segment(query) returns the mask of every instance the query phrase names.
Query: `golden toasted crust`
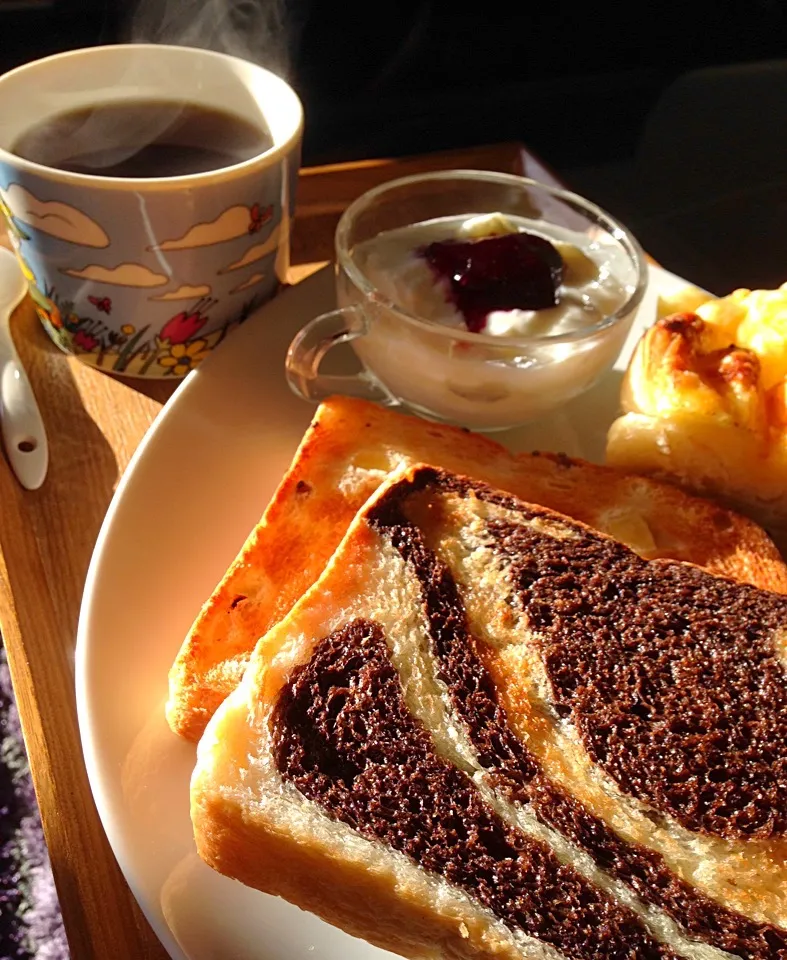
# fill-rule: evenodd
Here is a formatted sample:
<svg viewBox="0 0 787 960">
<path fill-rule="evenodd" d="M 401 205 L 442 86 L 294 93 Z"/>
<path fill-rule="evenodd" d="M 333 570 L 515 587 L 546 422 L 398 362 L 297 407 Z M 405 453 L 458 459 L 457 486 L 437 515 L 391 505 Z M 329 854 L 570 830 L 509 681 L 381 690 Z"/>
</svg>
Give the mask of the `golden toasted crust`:
<svg viewBox="0 0 787 960">
<path fill-rule="evenodd" d="M 756 525 L 710 502 L 690 497 L 674 487 L 558 455 L 512 454 L 490 439 L 456 428 L 430 423 L 354 399 L 337 397 L 322 403 L 266 513 L 197 618 L 172 667 L 167 717 L 174 732 L 197 741 L 214 710 L 239 682 L 256 641 L 272 627 L 319 576 L 357 512 L 394 468 L 422 461 L 481 480 L 531 502 L 544 505 L 618 538 L 646 558 L 663 557 L 685 560 L 770 590 L 787 592 L 787 570 L 766 534 Z"/>
</svg>

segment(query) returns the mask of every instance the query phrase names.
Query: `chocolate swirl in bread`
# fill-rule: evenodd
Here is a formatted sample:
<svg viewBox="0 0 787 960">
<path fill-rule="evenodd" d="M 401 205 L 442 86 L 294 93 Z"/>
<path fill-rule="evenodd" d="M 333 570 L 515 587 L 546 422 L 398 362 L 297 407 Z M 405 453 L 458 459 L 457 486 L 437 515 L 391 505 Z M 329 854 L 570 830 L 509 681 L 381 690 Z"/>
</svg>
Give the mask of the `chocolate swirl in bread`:
<svg viewBox="0 0 787 960">
<path fill-rule="evenodd" d="M 509 559 L 518 599 L 539 641 L 541 655 L 553 687 L 555 708 L 577 726 L 591 758 L 609 772 L 623 789 L 675 818 L 687 828 L 728 838 L 783 837 L 787 820 L 787 710 L 787 675 L 771 640 L 783 626 L 786 606 L 783 598 L 711 577 L 700 570 L 666 562 L 655 567 L 599 538 L 561 541 L 535 537 L 529 528 L 492 521 L 489 529 L 497 548 Z"/>
<path fill-rule="evenodd" d="M 231 875 L 302 904 L 349 930 L 411 957 L 437 948 L 454 957 L 678 957 L 787 960 L 783 784 L 785 745 L 778 737 L 787 716 L 783 662 L 775 645 L 787 599 L 718 579 L 682 564 L 642 561 L 623 546 L 559 515 L 426 467 L 387 487 L 357 520 L 319 583 L 259 646 L 253 668 L 208 730 L 194 782 L 193 813 L 199 849 L 208 862 Z M 669 676 L 692 682 L 710 675 L 714 689 L 693 688 L 699 730 L 683 726 Z M 291 877 L 264 865 L 267 842 L 290 831 Z M 357 871 L 370 877 L 364 905 L 341 893 L 354 884 Z M 256 860 L 234 845 L 240 835 L 255 846 Z M 457 918 L 445 904 L 467 896 Z M 382 894 L 375 885 L 388 870 L 390 885 Z M 314 881 L 314 860 L 325 866 L 325 877 Z M 714 803 L 698 801 L 711 784 Z M 675 794 L 681 768 L 687 787 Z M 393 920 L 382 930 L 379 911 Z M 418 930 L 402 931 L 405 916 Z"/>
<path fill-rule="evenodd" d="M 636 916 L 593 887 L 570 867 L 561 863 L 547 845 L 535 842 L 506 826 L 480 798 L 471 778 L 436 754 L 428 733 L 413 719 L 404 701 L 397 673 L 391 663 L 381 626 L 370 621 L 357 619 L 321 642 L 310 661 L 294 673 L 273 717 L 274 758 L 279 771 L 309 797 L 354 828 L 402 852 L 425 869 L 440 874 L 475 897 L 509 925 L 521 928 L 527 935 L 557 947 L 565 956 L 609 958 L 636 957 L 642 960 L 677 960 L 677 954 L 651 938 Z"/>
<path fill-rule="evenodd" d="M 487 525 L 490 543 L 512 562 L 511 580 L 517 587 L 518 601 L 540 628 L 557 626 L 558 637 L 544 647 L 554 675 L 564 680 L 558 690 L 585 688 L 597 674 L 609 683 L 624 662 L 634 669 L 662 663 L 668 642 L 692 637 L 677 616 L 701 626 L 705 643 L 713 646 L 707 615 L 696 602 L 702 592 L 721 634 L 738 661 L 726 678 L 719 676 L 715 649 L 702 659 L 716 671 L 714 686 L 695 688 L 695 694 L 728 704 L 736 682 L 745 688 L 736 706 L 757 701 L 761 677 L 752 666 L 768 666 L 770 704 L 787 704 L 787 676 L 766 636 L 778 628 L 787 606 L 782 598 L 744 587 L 736 588 L 736 610 L 724 605 L 732 584 L 683 565 L 653 567 L 607 538 L 554 539 L 514 523 L 490 520 Z M 406 516 L 402 501 L 418 487 L 415 483 L 408 490 L 402 485 L 377 504 L 370 517 L 408 562 L 420 584 L 434 650 L 453 705 L 467 727 L 481 763 L 512 798 L 532 805 L 540 818 L 588 852 L 599 865 L 632 888 L 644 901 L 663 909 L 689 932 L 747 960 L 787 959 L 787 935 L 772 925 L 754 923 L 704 896 L 674 876 L 661 857 L 641 845 L 622 842 L 612 829 L 550 783 L 537 761 L 510 729 L 493 683 L 476 652 L 478 641 L 469 633 L 466 613 L 450 570 L 426 546 L 422 532 Z M 628 647 L 628 658 L 619 649 L 601 659 L 600 635 L 610 637 L 609 625 L 616 619 L 609 607 L 622 605 L 644 608 L 644 623 L 622 617 L 622 629 L 613 635 Z M 484 487 L 443 477 L 441 485 L 515 509 L 520 516 L 546 515 Z M 678 742 L 678 747 L 693 746 L 717 730 L 732 752 L 737 741 L 752 749 L 744 737 L 727 737 L 736 717 L 733 709 L 719 732 L 718 716 L 705 714 L 700 736 Z M 758 716 L 769 731 L 787 722 L 787 710 L 772 712 L 760 699 Z M 749 610 L 756 616 L 756 628 L 743 635 L 734 629 L 734 615 Z M 630 634 L 643 628 L 663 655 L 657 659 Z M 772 739 L 773 757 L 787 756 L 787 736 Z M 766 822 L 775 822 L 786 810 L 776 800 Z M 698 756 L 698 772 L 687 784 L 696 788 L 707 764 Z M 727 776 L 709 781 L 732 789 L 736 783 L 732 772 Z M 423 470 L 417 483 L 435 482 L 435 476 Z M 640 720 L 637 696 L 628 717 Z M 668 700 L 675 687 L 667 679 L 663 686 Z M 743 728 L 752 713 L 739 710 Z M 743 776 L 750 788 L 756 777 L 753 772 Z M 582 642 L 593 645 L 593 651 L 575 649 Z M 747 649 L 755 631 L 758 642 L 755 649 Z M 565 673 L 576 680 L 572 687 L 565 680 Z M 755 687 L 751 699 L 745 695 L 748 686 Z M 765 781 L 773 781 L 771 770 L 765 770 Z M 773 765 L 787 773 L 787 763 Z"/>
</svg>

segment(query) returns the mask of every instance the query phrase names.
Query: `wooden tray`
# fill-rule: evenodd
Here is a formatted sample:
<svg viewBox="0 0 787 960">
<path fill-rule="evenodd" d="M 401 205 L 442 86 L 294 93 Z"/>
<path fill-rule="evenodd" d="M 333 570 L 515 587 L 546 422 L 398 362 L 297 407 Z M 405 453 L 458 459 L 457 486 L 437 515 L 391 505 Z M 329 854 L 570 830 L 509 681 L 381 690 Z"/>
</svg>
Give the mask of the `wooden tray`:
<svg viewBox="0 0 787 960">
<path fill-rule="evenodd" d="M 22 490 L 4 460 L 0 466 L 0 621 L 68 939 L 74 960 L 140 960 L 167 956 L 137 906 L 116 863 L 95 810 L 82 758 L 75 704 L 73 660 L 78 615 L 84 581 L 93 546 L 112 494 L 133 452 L 177 383 L 115 379 L 62 354 L 43 331 L 29 301 L 24 301 L 13 317 L 11 329 L 40 404 L 50 444 L 50 471 L 44 486 L 36 492 Z M 396 177 L 427 170 L 469 168 L 516 172 L 554 183 L 555 179 L 535 157 L 518 145 L 510 144 L 401 160 L 378 160 L 302 170 L 294 235 L 291 280 L 296 283 L 331 257 L 334 226 L 346 205 L 370 187 Z"/>
</svg>

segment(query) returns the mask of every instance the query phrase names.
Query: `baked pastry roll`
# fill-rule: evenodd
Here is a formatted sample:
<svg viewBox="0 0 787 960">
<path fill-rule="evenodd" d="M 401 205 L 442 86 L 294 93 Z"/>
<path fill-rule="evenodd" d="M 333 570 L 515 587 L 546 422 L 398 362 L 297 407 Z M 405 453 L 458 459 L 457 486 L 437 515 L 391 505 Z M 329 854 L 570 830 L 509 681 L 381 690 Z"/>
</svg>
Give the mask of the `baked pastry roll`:
<svg viewBox="0 0 787 960">
<path fill-rule="evenodd" d="M 226 875 L 295 903 L 353 934 L 408 957 L 459 958 L 782 960 L 787 956 L 787 679 L 785 671 L 787 599 L 678 562 L 642 559 L 623 545 L 575 521 L 459 476 L 419 466 L 383 485 L 357 518 L 319 580 L 260 642 L 241 684 L 219 708 L 200 743 L 190 798 L 197 848 L 206 862 Z"/>
<path fill-rule="evenodd" d="M 644 334 L 636 348 L 624 380 L 621 395 L 623 414 L 609 429 L 606 458 L 608 465 L 678 483 L 691 492 L 709 495 L 751 516 L 784 544 L 787 531 L 787 284 L 778 290 L 736 291 L 727 298 L 700 303 L 695 310 L 662 317 Z"/>
<path fill-rule="evenodd" d="M 771 541 L 757 526 L 709 502 L 690 497 L 673 487 L 562 456 L 513 454 L 487 437 L 393 412 L 361 400 L 337 397 L 322 403 L 271 503 L 226 574 L 197 617 L 171 669 L 167 715 L 173 731 L 196 741 L 216 708 L 240 680 L 256 641 L 292 608 L 295 601 L 317 580 L 355 515 L 393 469 L 422 461 L 476 477 L 532 502 L 544 504 L 616 537 L 645 557 L 665 556 L 694 562 L 709 569 L 771 589 L 787 591 L 787 571 Z"/>
</svg>

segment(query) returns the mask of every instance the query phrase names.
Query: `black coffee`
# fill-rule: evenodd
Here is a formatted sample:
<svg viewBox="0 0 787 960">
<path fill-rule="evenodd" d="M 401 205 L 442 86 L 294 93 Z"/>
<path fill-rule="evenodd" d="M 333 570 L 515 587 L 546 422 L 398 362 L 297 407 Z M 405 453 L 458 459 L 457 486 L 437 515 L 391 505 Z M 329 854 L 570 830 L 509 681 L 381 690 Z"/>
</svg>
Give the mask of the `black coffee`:
<svg viewBox="0 0 787 960">
<path fill-rule="evenodd" d="M 125 178 L 173 177 L 215 170 L 247 160 L 271 148 L 272 140 L 262 121 L 257 125 L 231 112 L 178 101 L 140 99 L 96 105 L 56 115 L 29 129 L 13 144 L 12 152 L 23 158 L 64 171 Z"/>
</svg>

